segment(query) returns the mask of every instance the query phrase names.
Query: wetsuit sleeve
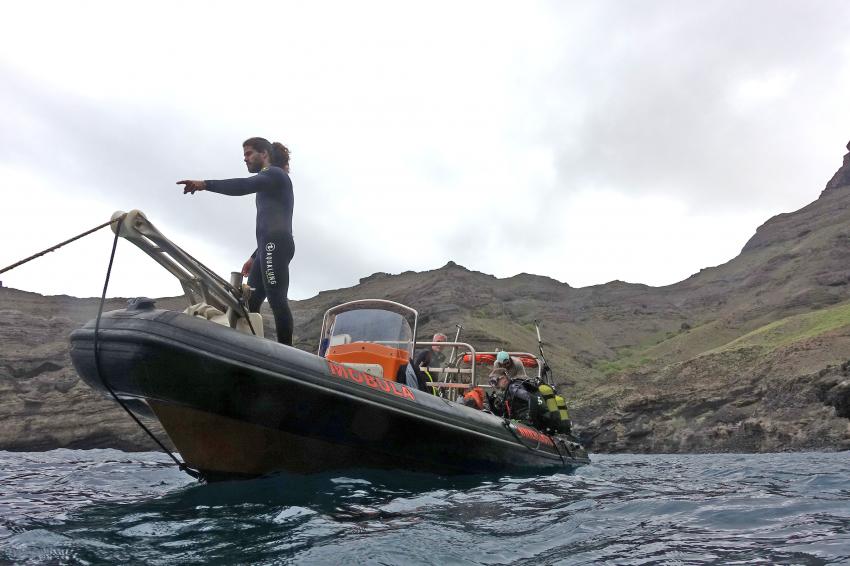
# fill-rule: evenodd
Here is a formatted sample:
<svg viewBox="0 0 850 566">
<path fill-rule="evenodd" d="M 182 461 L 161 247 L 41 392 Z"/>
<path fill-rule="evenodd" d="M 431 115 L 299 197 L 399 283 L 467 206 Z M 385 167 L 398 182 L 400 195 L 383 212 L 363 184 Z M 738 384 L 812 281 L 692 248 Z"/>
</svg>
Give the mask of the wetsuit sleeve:
<svg viewBox="0 0 850 566">
<path fill-rule="evenodd" d="M 254 193 L 275 187 L 274 178 L 264 171 L 254 176 L 246 178 L 239 178 L 223 180 L 205 180 L 206 188 L 207 191 L 233 196 L 240 196 Z"/>
</svg>

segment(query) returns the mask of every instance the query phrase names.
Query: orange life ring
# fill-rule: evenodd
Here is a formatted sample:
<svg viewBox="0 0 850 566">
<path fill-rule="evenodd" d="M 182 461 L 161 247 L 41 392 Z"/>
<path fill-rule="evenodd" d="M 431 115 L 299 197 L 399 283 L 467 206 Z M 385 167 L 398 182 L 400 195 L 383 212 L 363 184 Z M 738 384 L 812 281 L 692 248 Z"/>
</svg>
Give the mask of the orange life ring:
<svg viewBox="0 0 850 566">
<path fill-rule="evenodd" d="M 475 359 L 476 363 L 483 364 L 491 364 L 495 363 L 496 359 L 495 355 L 489 354 L 476 354 Z M 470 354 L 468 353 L 463 355 L 463 363 L 470 363 Z"/>
</svg>

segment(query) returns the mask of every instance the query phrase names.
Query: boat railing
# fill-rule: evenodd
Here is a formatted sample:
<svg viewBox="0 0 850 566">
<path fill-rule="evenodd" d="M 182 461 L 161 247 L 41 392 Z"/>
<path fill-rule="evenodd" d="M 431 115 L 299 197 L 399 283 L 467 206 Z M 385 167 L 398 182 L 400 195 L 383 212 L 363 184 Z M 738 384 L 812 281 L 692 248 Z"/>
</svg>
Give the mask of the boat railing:
<svg viewBox="0 0 850 566">
<path fill-rule="evenodd" d="M 499 351 L 486 352 L 478 351 L 470 344 L 461 342 L 417 342 L 418 346 L 428 347 L 435 346 L 458 348 L 462 350 L 454 361 L 450 360 L 444 365 L 425 368 L 431 373 L 438 373 L 449 378 L 429 384 L 429 386 L 448 389 L 466 389 L 479 386 L 476 376 L 476 365 L 481 362 L 477 361 L 479 356 L 492 356 L 494 360 Z M 523 351 L 508 351 L 509 356 L 522 360 L 534 360 L 534 366 L 527 366 L 523 364 L 520 372 L 528 377 L 532 377 L 531 369 L 537 368 L 536 377 L 542 379 L 542 364 L 537 356 L 532 353 Z M 476 363 L 469 363 L 469 367 L 460 367 L 467 363 L 464 358 L 468 355 L 470 360 L 476 360 Z M 479 385 L 489 387 L 485 382 Z M 462 377 L 469 375 L 468 381 Z"/>
<path fill-rule="evenodd" d="M 405 349 L 409 346 L 410 342 L 409 340 L 368 340 L 368 342 L 376 344 L 384 345 L 393 346 L 399 349 Z"/>
<path fill-rule="evenodd" d="M 467 352 L 474 358 L 476 354 L 476 350 L 471 344 L 463 342 L 423 342 L 417 341 L 417 346 L 427 347 L 438 346 L 445 348 L 452 348 L 456 352 L 459 348 L 462 352 L 453 360 L 449 358 L 443 366 L 432 366 L 425 368 L 430 374 L 437 373 L 442 377 L 441 381 L 428 382 L 429 387 L 448 390 L 452 397 L 456 396 L 457 390 L 468 389 L 477 386 L 475 364 L 468 368 L 459 367 L 459 362 Z M 463 378 L 469 375 L 468 382 Z"/>
<path fill-rule="evenodd" d="M 529 374 L 528 369 L 537 368 L 537 379 L 542 379 L 542 367 L 543 365 L 538 357 L 530 352 L 516 351 L 508 351 L 507 353 L 513 358 L 517 358 L 521 360 L 534 360 L 534 366 L 527 366 L 523 362 L 521 372 L 525 377 L 532 377 Z M 488 356 L 490 359 L 488 363 L 493 362 L 500 351 L 488 351 L 484 352 L 478 352 L 478 358 Z M 483 362 L 477 361 L 477 363 L 485 363 Z"/>
</svg>

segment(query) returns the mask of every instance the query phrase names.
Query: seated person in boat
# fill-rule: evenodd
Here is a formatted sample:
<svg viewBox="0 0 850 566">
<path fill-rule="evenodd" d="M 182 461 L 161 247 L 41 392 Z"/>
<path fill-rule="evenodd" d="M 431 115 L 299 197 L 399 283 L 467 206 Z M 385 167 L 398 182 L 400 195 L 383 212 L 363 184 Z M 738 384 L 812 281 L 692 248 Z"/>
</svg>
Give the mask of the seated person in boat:
<svg viewBox="0 0 850 566">
<path fill-rule="evenodd" d="M 500 370 L 505 370 L 510 380 L 519 377 L 527 377 L 527 376 L 524 366 L 519 358 L 512 356 L 511 357 L 507 351 L 501 351 L 497 353 L 496 360 L 493 367 L 493 371 Z"/>
<path fill-rule="evenodd" d="M 444 357 L 441 352 L 442 346 L 436 344 L 417 353 L 413 360 L 412 365 L 419 381 L 419 389 L 425 391 L 429 390 L 426 382 L 434 381 L 428 370 L 429 367 L 435 367 L 439 365 L 444 361 Z M 432 342 L 447 342 L 447 336 L 442 333 L 437 333 L 433 335 Z"/>
<path fill-rule="evenodd" d="M 498 368 L 491 373 L 489 383 L 495 388 L 493 393 L 488 396 L 488 400 L 492 414 L 510 419 L 525 421 L 530 420 L 530 405 L 532 397 L 525 385 L 525 379 L 511 379 L 506 369 Z"/>
</svg>

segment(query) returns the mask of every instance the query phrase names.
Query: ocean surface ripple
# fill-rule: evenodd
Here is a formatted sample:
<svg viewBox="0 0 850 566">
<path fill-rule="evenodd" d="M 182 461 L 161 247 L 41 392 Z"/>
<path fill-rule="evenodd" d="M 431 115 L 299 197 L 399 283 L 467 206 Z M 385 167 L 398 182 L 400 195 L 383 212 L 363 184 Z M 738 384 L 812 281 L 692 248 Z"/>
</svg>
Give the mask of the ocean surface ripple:
<svg viewBox="0 0 850 566">
<path fill-rule="evenodd" d="M 309 477 L 284 475 L 248 481 L 200 484 L 178 471 L 165 456 L 155 453 L 128 453 L 112 450 L 59 450 L 42 453 L 0 453 L 0 564 L 113 564 L 118 563 L 175 564 L 607 564 L 850 564 L 850 454 L 845 452 L 750 455 L 595 455 L 593 464 L 569 474 L 533 476 L 483 476 L 452 478 L 412 473 L 353 470 Z"/>
</svg>

